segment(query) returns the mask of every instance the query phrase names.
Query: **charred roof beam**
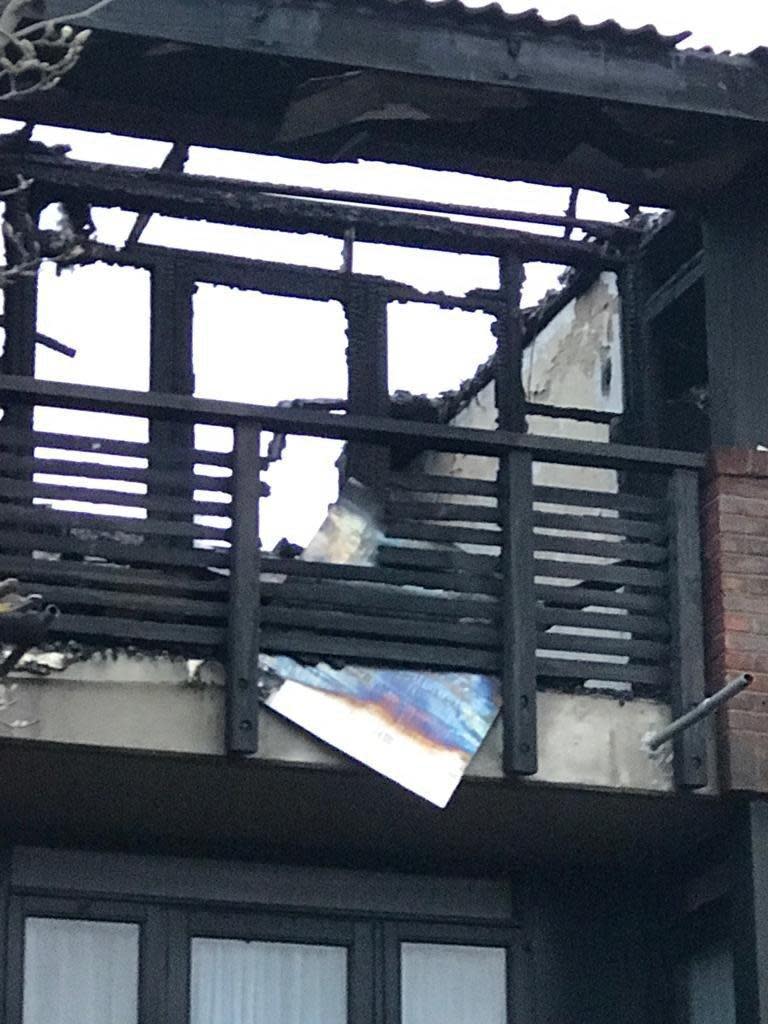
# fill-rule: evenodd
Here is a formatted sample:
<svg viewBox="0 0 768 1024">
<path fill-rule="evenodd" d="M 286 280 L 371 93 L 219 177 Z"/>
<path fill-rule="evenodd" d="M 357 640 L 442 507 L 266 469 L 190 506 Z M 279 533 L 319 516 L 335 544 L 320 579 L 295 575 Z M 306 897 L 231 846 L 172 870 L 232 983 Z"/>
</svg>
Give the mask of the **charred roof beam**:
<svg viewBox="0 0 768 1024">
<path fill-rule="evenodd" d="M 88 25 L 125 35 L 327 63 L 338 66 L 373 68 L 447 79 L 705 114 L 735 120 L 768 124 L 768 78 L 757 54 L 752 57 L 734 57 L 674 48 L 680 37 L 665 38 L 650 30 L 631 32 L 609 23 L 592 29 L 571 18 L 552 24 L 534 14 L 506 15 L 496 4 L 475 13 L 457 2 L 435 5 L 416 0 L 386 3 L 357 0 L 299 0 L 290 4 L 275 0 L 230 0 L 225 6 L 204 0 L 135 0 L 110 5 L 88 20 Z M 66 0 L 50 0 L 51 15 L 69 13 Z"/>
<path fill-rule="evenodd" d="M 12 156 L 0 164 L 0 174 L 12 176 L 22 171 L 35 182 L 34 188 L 51 202 L 71 194 L 84 194 L 93 206 L 119 207 L 141 213 L 158 213 L 168 216 L 292 232 L 314 232 L 343 239 L 350 228 L 354 228 L 356 241 L 385 243 L 452 252 L 499 256 L 514 248 L 522 260 L 617 270 L 627 262 L 627 256 L 614 247 L 509 229 L 504 227 L 454 220 L 446 216 L 258 193 L 250 182 L 129 168 L 33 155 Z"/>
</svg>

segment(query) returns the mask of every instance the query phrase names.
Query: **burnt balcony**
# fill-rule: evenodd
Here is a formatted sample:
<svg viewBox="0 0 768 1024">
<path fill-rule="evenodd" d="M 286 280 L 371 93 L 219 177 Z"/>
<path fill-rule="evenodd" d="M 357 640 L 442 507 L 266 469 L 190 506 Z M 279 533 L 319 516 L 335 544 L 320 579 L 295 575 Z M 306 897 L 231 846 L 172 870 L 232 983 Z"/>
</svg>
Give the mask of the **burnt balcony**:
<svg viewBox="0 0 768 1024">
<path fill-rule="evenodd" d="M 61 607 L 50 637 L 97 647 L 174 651 L 221 660 L 227 671 L 227 748 L 236 752 L 257 750 L 261 680 L 259 654 L 286 655 L 302 660 L 484 673 L 501 679 L 505 771 L 526 774 L 536 772 L 536 700 L 538 689 L 612 690 L 624 699 L 651 697 L 680 710 L 699 698 L 703 683 L 697 480 L 701 458 L 693 454 L 305 409 L 264 407 L 5 377 L 0 384 L 4 416 L 0 431 L 0 570 Z M 375 549 L 364 559 L 339 557 L 337 545 L 274 554 L 260 549 L 259 507 L 269 499 L 267 441 L 286 436 L 338 439 L 351 452 L 390 467 L 364 488 L 377 510 Z M 76 410 L 130 416 L 146 423 L 147 442 L 36 429 L 40 410 Z M 690 732 L 678 748 L 677 783 L 696 788 L 707 782 L 701 738 Z M 199 425 L 232 430 L 230 452 L 196 448 L 192 439 Z"/>
<path fill-rule="evenodd" d="M 93 651 L 119 649 L 217 661 L 226 669 L 225 750 L 257 753 L 268 660 L 283 657 L 304 665 L 369 666 L 437 673 L 474 673 L 499 682 L 502 728 L 500 770 L 509 775 L 536 775 L 545 694 L 611 695 L 627 706 L 637 697 L 675 714 L 704 697 L 698 508 L 699 454 L 615 444 L 612 438 L 633 436 L 620 385 L 623 336 L 644 327 L 628 276 L 637 260 L 643 225 L 382 196 L 213 178 L 184 172 L 186 147 L 176 145 L 158 170 L 141 170 L 75 160 L 33 144 L 3 157 L 3 180 L 26 183 L 11 199 L 5 215 L 47 253 L 57 236 L 38 228 L 40 215 L 57 203 L 80 236 L 68 259 L 78 274 L 104 269 L 146 280 L 147 310 L 130 323 L 134 334 L 146 333 L 147 390 L 118 390 L 119 372 L 108 367 L 99 387 L 50 380 L 35 353 L 40 344 L 68 351 L 47 333 L 45 275 L 26 274 L 6 289 L 0 404 L 0 571 L 62 609 L 49 637 Z M 251 404 L 252 389 L 238 388 L 240 350 L 215 388 L 198 373 L 197 297 L 201 289 L 311 306 L 298 329 L 282 308 L 272 319 L 271 351 L 332 312 L 342 358 L 341 397 L 325 406 L 279 395 L 280 404 Z M 463 345 L 480 321 L 492 354 L 471 380 L 437 409 L 434 402 L 397 404 L 390 370 L 396 307 L 467 319 L 454 332 Z M 313 524 L 320 540 L 336 529 L 338 543 L 274 544 L 273 478 L 279 452 L 296 439 L 337 445 L 338 501 Z M 567 347 L 558 353 L 561 396 L 538 402 L 534 350 L 562 312 L 581 332 L 570 347 L 605 341 L 611 357 L 580 380 Z M 484 261 L 481 278 L 449 290 L 422 290 L 396 272 L 403 254 L 423 260 L 472 258 Z M 675 782 L 692 790 L 708 785 L 705 735 L 687 732 L 675 751 Z M 561 288 L 535 309 L 520 309 L 526 268 L 537 263 L 571 270 Z M 336 247 L 335 264 L 308 267 L 295 247 L 282 263 L 270 248 L 277 236 L 295 242 L 309 236 Z M 194 231 L 215 229 L 241 230 L 249 257 L 202 249 Z M 239 306 L 221 327 L 209 308 L 206 373 L 244 315 Z M 91 216 L 116 208 L 130 226 L 119 245 L 93 237 Z M 337 521 L 351 501 L 370 543 L 353 551 Z M 288 494 L 294 506 L 316 499 L 312 459 Z M 69 340 L 75 344 L 97 315 L 86 300 Z M 484 394 L 483 416 L 474 424 L 463 400 Z M 428 320 L 413 320 L 399 340 L 407 350 Z M 158 244 L 150 229 L 163 218 L 176 234 Z M 383 247 L 390 251 L 387 276 L 372 268 Z M 116 319 L 111 309 L 100 330 L 108 346 Z M 286 359 L 277 383 L 287 388 L 293 368 Z M 249 403 L 218 400 L 246 390 Z M 628 742 L 639 748 L 639 725 Z"/>
</svg>

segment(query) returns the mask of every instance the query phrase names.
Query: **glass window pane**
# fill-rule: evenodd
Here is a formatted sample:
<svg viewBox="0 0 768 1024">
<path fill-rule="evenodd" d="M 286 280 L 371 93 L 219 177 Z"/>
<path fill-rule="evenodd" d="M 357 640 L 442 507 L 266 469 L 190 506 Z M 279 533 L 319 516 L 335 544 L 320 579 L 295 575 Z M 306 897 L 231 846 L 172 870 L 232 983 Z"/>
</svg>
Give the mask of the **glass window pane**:
<svg viewBox="0 0 768 1024">
<path fill-rule="evenodd" d="M 137 924 L 38 918 L 27 918 L 25 929 L 23 1023 L 31 1024 L 138 1024 L 139 928 Z"/>
<path fill-rule="evenodd" d="M 337 947 L 282 943 L 256 942 L 197 938 L 192 941 L 191 988 L 191 1024 L 345 1024 L 347 1017 L 347 976 L 346 949 Z"/>
<path fill-rule="evenodd" d="M 721 942 L 700 950 L 692 958 L 689 970 L 689 989 L 690 995 L 689 1024 L 735 1024 L 736 1017 L 735 1012 L 733 969 L 733 953 L 729 943 Z"/>
<path fill-rule="evenodd" d="M 424 1024 L 429 1021 L 438 1021 L 442 1024 L 507 1024 L 506 995 L 506 951 L 501 948 L 469 946 L 404 943 L 401 947 L 402 1024 Z"/>
</svg>

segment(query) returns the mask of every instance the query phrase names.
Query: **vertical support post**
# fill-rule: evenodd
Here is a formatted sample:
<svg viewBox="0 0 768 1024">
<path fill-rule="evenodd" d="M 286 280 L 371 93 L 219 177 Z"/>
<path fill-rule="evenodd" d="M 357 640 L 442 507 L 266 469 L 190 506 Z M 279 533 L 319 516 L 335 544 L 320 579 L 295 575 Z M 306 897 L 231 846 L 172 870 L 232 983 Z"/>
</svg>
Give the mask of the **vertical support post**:
<svg viewBox="0 0 768 1024">
<path fill-rule="evenodd" d="M 348 385 L 347 412 L 385 417 L 389 414 L 387 307 L 386 295 L 374 285 L 350 278 L 346 295 Z M 380 490 L 384 488 L 390 465 L 390 451 L 387 447 L 354 443 L 348 443 L 346 475 Z"/>
<path fill-rule="evenodd" d="M 537 770 L 536 706 L 536 627 L 534 587 L 532 458 L 530 452 L 509 449 L 499 458 L 498 496 L 502 530 L 501 561 L 502 589 L 501 609 L 502 647 L 502 687 L 504 740 L 503 763 L 506 774 L 534 774 Z M 523 335 L 519 304 L 525 268 L 515 253 L 509 252 L 500 259 L 500 282 L 505 301 L 504 311 L 497 323 L 497 345 L 495 387 L 499 430 L 524 432 L 526 428 L 526 402 L 522 378 Z"/>
<path fill-rule="evenodd" d="M 502 316 L 497 320 L 496 331 L 497 342 L 495 384 L 495 397 L 498 415 L 498 429 L 523 433 L 526 428 L 526 400 L 522 377 L 523 331 L 520 311 L 521 290 L 524 279 L 524 266 L 515 253 L 508 253 L 500 258 L 500 284 L 505 306 Z"/>
<path fill-rule="evenodd" d="M 698 476 L 694 470 L 675 469 L 669 482 L 669 564 L 670 662 L 672 685 L 672 710 L 675 718 L 699 704 L 706 696 L 704 657 L 701 555 L 700 548 Z M 698 788 L 707 785 L 706 746 L 706 721 L 684 731 L 675 741 L 675 776 L 679 787 Z"/>
<path fill-rule="evenodd" d="M 194 392 L 193 353 L 193 316 L 192 301 L 194 282 L 174 258 L 163 257 L 156 262 L 151 273 L 150 386 L 150 391 L 191 396 Z M 149 425 L 150 457 L 149 492 L 188 498 L 191 506 L 194 485 L 192 477 L 194 460 L 194 424 L 153 419 Z M 187 469 L 191 478 L 188 486 L 169 488 L 162 484 L 162 473 Z"/>
<path fill-rule="evenodd" d="M 705 307 L 707 330 L 709 411 L 712 448 L 742 447 L 750 449 L 768 442 L 768 403 L 765 399 L 765 381 L 768 376 L 768 347 L 765 342 L 768 313 L 768 189 L 762 167 L 758 164 L 740 181 L 735 181 L 719 194 L 717 202 L 708 204 L 704 226 Z"/>
<path fill-rule="evenodd" d="M 768 1021 L 768 800 L 753 799 L 746 809 L 746 823 L 736 834 L 736 848 L 731 856 L 735 871 L 732 932 L 734 939 L 734 989 L 737 1022 L 761 1023 Z"/>
<path fill-rule="evenodd" d="M 530 452 L 511 449 L 500 457 L 499 500 L 502 528 L 501 563 L 502 587 L 501 612 L 502 644 L 502 716 L 504 732 L 503 766 L 506 774 L 533 774 L 537 771 L 536 698 L 537 681 L 536 668 L 536 626 L 534 578 L 532 458 Z"/>
<path fill-rule="evenodd" d="M 651 325 L 644 312 L 646 300 L 649 294 L 648 271 L 645 260 L 641 257 L 619 271 L 617 277 L 620 305 L 623 376 L 623 402 L 624 412 L 617 427 L 613 428 L 612 440 L 622 443 L 660 447 L 661 419 L 660 396 L 663 392 L 659 363 L 652 341 Z"/>
<path fill-rule="evenodd" d="M 29 276 L 19 277 L 5 288 L 5 348 L 1 368 L 5 374 L 28 377 L 35 377 L 35 366 L 38 296 L 38 285 L 37 272 Z M 6 219 L 22 235 L 26 233 L 29 213 L 28 194 L 23 192 L 6 199 Z M 32 404 L 18 404 L 5 409 L 4 426 L 32 433 L 34 420 L 34 408 Z M 33 448 L 31 442 L 28 447 L 20 446 L 16 449 L 19 456 L 32 456 Z"/>
<path fill-rule="evenodd" d="M 226 733 L 227 752 L 245 754 L 256 752 L 258 744 L 258 667 L 260 620 L 260 551 L 259 528 L 260 466 L 260 427 L 249 419 L 237 422 L 234 430 L 232 518 L 232 538 L 230 572 Z"/>
</svg>

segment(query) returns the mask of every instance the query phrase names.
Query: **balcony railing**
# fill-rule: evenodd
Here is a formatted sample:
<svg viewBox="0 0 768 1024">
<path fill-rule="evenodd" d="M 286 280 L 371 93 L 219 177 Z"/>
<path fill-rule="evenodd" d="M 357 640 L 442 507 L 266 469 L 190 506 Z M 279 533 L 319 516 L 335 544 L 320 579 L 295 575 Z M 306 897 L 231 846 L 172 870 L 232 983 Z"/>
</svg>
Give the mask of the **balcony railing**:
<svg viewBox="0 0 768 1024">
<path fill-rule="evenodd" d="M 302 409 L 287 409 L 42 382 L 8 376 L 0 378 L 0 571 L 43 593 L 62 608 L 53 636 L 99 648 L 125 646 L 221 658 L 228 667 L 228 748 L 253 752 L 257 742 L 259 652 L 382 665 L 474 670 L 498 675 L 502 682 L 505 765 L 507 772 L 536 772 L 536 686 L 599 689 L 666 700 L 678 711 L 703 697 L 702 627 L 698 536 L 697 455 Z M 268 554 L 259 545 L 259 510 L 266 496 L 262 434 L 331 438 L 398 456 L 399 469 L 381 477 L 382 535 L 372 564 L 358 565 Z M 35 429 L 35 420 L 43 408 L 104 412 L 140 418 L 146 425 L 146 443 Z M 701 737 L 691 732 L 681 742 L 675 763 L 680 784 L 696 788 L 706 781 Z M 231 452 L 196 450 L 192 430 L 198 424 L 232 428 Z M 445 453 L 473 457 L 445 471 Z"/>
</svg>

